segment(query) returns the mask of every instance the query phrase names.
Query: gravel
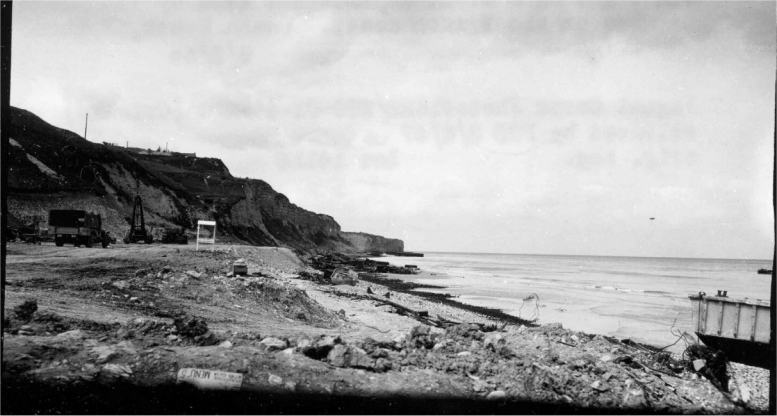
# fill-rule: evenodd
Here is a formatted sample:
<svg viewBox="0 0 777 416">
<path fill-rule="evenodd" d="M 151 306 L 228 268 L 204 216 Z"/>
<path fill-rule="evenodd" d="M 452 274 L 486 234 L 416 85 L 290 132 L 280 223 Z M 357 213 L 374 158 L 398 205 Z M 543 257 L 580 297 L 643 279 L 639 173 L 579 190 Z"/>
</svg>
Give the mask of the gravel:
<svg viewBox="0 0 777 416">
<path fill-rule="evenodd" d="M 769 370 L 757 367 L 748 366 L 740 363 L 730 362 L 729 364 L 730 386 L 736 387 L 729 389 L 735 394 L 742 398 L 751 409 L 759 411 L 768 411 L 769 377 Z M 736 394 L 735 389 L 741 392 Z"/>
</svg>

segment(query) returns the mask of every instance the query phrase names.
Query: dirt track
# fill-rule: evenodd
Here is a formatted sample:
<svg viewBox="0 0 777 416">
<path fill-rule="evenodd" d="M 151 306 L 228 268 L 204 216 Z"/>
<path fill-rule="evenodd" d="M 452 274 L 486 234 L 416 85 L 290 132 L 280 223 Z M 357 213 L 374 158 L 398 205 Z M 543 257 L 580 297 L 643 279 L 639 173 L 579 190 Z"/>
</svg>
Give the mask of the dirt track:
<svg viewBox="0 0 777 416">
<path fill-rule="evenodd" d="M 757 411 L 742 401 L 738 390 L 728 395 L 668 357 L 618 340 L 569 331 L 554 325 L 532 328 L 510 325 L 497 329 L 491 319 L 444 305 L 434 304 L 409 294 L 392 292 L 391 301 L 465 324 L 442 328 L 421 327 L 415 320 L 365 298 L 369 286 L 378 296 L 386 293 L 373 282 L 349 286 L 323 286 L 296 277 L 306 266 L 287 249 L 219 245 L 215 251 L 194 252 L 194 246 L 141 245 L 99 249 L 9 244 L 8 259 L 4 333 L 3 380 L 4 398 L 46 392 L 61 399 L 5 401 L 3 412 L 68 412 L 103 411 L 127 413 L 160 410 L 222 412 L 354 412 L 363 413 L 418 412 L 612 412 L 724 413 Z M 243 404 L 204 402 L 188 386 L 174 384 L 180 368 L 202 368 L 243 374 L 239 392 L 210 392 Z M 157 400 L 109 405 L 105 389 L 130 397 L 135 394 Z M 17 316 L 13 309 L 29 298 L 35 300 L 39 309 L 28 318 Z M 249 266 L 249 277 L 228 277 L 231 263 L 241 257 Z M 298 402 L 303 396 L 310 408 Z"/>
</svg>

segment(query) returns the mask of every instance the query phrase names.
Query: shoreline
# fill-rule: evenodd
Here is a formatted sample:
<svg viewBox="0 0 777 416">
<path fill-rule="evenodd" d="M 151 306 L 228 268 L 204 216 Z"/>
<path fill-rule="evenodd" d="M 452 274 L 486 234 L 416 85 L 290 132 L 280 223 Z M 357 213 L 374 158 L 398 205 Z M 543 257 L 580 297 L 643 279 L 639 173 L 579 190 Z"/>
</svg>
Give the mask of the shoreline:
<svg viewBox="0 0 777 416">
<path fill-rule="evenodd" d="M 676 331 L 685 332 L 693 336 L 695 324 L 692 318 L 692 305 L 688 297 L 701 291 L 714 294 L 714 288 L 729 289 L 729 294 L 736 297 L 763 298 L 764 280 L 755 274 L 754 264 L 724 263 L 718 266 L 691 259 L 694 263 L 655 263 L 626 258 L 621 261 L 610 262 L 605 259 L 582 258 L 579 263 L 569 258 L 551 262 L 539 258 L 480 255 L 476 256 L 458 256 L 450 254 L 430 255 L 426 262 L 418 261 L 423 273 L 415 276 L 397 276 L 404 280 L 449 286 L 445 291 L 457 296 L 459 302 L 493 308 L 526 319 L 538 318 L 537 324 L 560 322 L 567 328 L 633 340 L 660 347 L 669 346 L 675 353 L 680 354 Z M 521 301 L 535 293 L 540 301 L 536 312 L 533 302 Z M 381 260 L 400 265 L 405 259 L 386 257 Z M 432 292 L 445 292 L 433 288 Z"/>
<path fill-rule="evenodd" d="M 414 289 L 445 289 L 445 286 L 412 283 L 394 278 L 384 278 L 374 274 L 366 273 L 360 273 L 360 279 L 370 283 L 382 285 L 392 290 L 419 297 L 430 302 L 435 302 L 444 304 L 463 311 L 472 312 L 494 320 L 513 324 L 534 327 L 541 325 L 506 313 L 501 309 L 478 306 L 465 303 L 455 300 L 455 296 L 445 293 L 418 291 Z"/>
</svg>

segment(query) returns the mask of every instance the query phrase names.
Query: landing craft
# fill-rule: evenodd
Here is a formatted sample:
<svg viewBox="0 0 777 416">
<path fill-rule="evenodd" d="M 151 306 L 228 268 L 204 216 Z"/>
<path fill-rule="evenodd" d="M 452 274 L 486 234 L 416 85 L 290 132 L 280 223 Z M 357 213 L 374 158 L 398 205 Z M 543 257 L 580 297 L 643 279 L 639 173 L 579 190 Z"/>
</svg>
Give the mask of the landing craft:
<svg viewBox="0 0 777 416">
<path fill-rule="evenodd" d="M 688 296 L 692 303 L 692 318 L 696 327 L 695 332 L 699 339 L 707 346 L 724 352 L 729 360 L 763 368 L 774 368 L 775 358 L 770 349 L 771 338 L 770 327 L 770 311 L 771 305 L 769 301 L 754 299 L 736 299 L 728 298 L 727 291 L 718 290 L 717 296 L 708 296 L 703 292 Z"/>
</svg>

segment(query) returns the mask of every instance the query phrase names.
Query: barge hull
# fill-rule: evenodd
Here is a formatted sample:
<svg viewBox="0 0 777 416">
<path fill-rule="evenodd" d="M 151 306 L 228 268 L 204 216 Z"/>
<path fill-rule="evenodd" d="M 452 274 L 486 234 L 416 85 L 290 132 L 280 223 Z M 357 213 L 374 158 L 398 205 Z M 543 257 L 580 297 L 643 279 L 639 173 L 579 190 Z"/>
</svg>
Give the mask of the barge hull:
<svg viewBox="0 0 777 416">
<path fill-rule="evenodd" d="M 752 366 L 764 368 L 773 368 L 775 364 L 775 360 L 770 351 L 770 347 L 768 343 L 755 342 L 747 340 L 737 339 L 704 334 L 696 332 L 696 334 L 699 338 L 706 346 L 722 351 L 728 360 Z"/>
</svg>

